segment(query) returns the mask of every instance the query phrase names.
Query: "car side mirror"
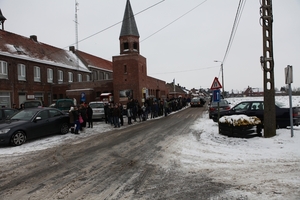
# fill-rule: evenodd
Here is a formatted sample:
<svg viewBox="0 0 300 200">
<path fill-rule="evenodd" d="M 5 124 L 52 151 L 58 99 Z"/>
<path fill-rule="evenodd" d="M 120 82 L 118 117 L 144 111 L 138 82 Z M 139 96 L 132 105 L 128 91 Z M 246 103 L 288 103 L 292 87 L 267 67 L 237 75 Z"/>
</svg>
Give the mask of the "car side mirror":
<svg viewBox="0 0 300 200">
<path fill-rule="evenodd" d="M 34 121 L 38 121 L 42 119 L 40 116 L 37 116 Z"/>
</svg>

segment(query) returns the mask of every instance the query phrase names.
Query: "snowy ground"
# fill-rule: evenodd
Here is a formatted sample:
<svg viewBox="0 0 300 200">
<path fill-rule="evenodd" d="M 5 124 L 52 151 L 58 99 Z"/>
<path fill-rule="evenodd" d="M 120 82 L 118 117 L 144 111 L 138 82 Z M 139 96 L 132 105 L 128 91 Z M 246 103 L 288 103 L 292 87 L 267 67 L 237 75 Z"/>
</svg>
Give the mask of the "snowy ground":
<svg viewBox="0 0 300 200">
<path fill-rule="evenodd" d="M 291 129 L 276 129 L 276 136 L 269 138 L 257 137 L 249 139 L 231 138 L 218 134 L 218 125 L 208 118 L 207 112 L 203 117 L 198 119 L 195 123 L 189 136 L 179 140 L 168 149 L 173 152 L 171 156 L 183 163 L 185 170 L 189 170 L 212 169 L 207 172 L 217 180 L 219 176 L 222 182 L 227 177 L 229 182 L 236 181 L 236 190 L 227 191 L 227 195 L 231 195 L 236 196 L 240 194 L 242 199 L 252 199 L 259 195 L 261 199 L 285 199 L 285 197 L 290 197 L 287 199 L 300 199 L 300 127 L 294 126 L 294 137 L 291 137 Z M 17 147 L 0 147 L 0 159 L 9 156 L 13 156 L 49 148 L 66 142 L 78 140 L 83 140 L 93 134 L 99 134 L 114 129 L 110 126 L 102 122 L 96 122 L 93 129 L 86 129 L 86 133 L 78 135 L 71 134 L 59 135 L 29 142 Z M 288 97 L 276 97 L 276 101 L 281 102 L 288 106 L 289 102 Z M 242 100 L 247 100 L 250 98 L 234 98 L 229 100 L 234 105 Z M 293 106 L 300 106 L 300 97 L 293 97 Z M 225 170 L 220 175 L 220 168 Z M 252 192 L 247 192 L 250 187 Z M 174 151 L 179 152 L 174 155 Z M 248 177 L 244 177 L 246 173 Z"/>
</svg>

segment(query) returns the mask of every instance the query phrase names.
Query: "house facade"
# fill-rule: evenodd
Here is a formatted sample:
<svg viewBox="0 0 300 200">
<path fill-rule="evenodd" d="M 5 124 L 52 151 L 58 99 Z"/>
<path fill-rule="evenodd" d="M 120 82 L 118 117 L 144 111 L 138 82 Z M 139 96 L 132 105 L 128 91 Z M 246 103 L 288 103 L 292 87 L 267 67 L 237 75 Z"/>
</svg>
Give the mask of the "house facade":
<svg viewBox="0 0 300 200">
<path fill-rule="evenodd" d="M 165 81 L 154 78 L 147 75 L 147 63 L 146 58 L 140 55 L 140 49 L 139 34 L 129 0 L 127 0 L 122 27 L 119 39 L 120 43 L 120 55 L 113 56 L 111 61 L 77 50 L 72 46 L 67 50 L 58 48 L 38 41 L 38 37 L 34 35 L 27 37 L 22 36 L 4 30 L 4 25 L 0 31 L 0 106 L 11 107 L 14 103 L 18 106 L 26 100 L 37 99 L 42 101 L 46 107 L 53 103 L 58 99 L 67 98 L 75 98 L 77 102 L 84 101 L 88 102 L 98 100 L 101 94 L 106 93 L 112 93 L 114 102 L 120 102 L 125 103 L 131 98 L 135 99 L 142 103 L 148 98 L 164 99 L 168 97 L 169 91 Z M 1 14 L 0 18 L 3 26 L 5 19 Z"/>
</svg>

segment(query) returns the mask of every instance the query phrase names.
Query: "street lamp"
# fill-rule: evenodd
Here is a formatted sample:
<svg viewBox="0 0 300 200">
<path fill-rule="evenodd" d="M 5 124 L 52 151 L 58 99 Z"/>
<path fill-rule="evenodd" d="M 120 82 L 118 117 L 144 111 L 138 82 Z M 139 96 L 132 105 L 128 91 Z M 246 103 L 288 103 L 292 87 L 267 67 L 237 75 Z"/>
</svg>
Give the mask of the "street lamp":
<svg viewBox="0 0 300 200">
<path fill-rule="evenodd" d="M 221 67 L 222 79 L 222 93 L 223 97 L 225 97 L 224 88 L 224 77 L 223 66 L 223 62 L 222 61 L 214 60 L 214 62 L 220 62 L 221 63 Z"/>
</svg>

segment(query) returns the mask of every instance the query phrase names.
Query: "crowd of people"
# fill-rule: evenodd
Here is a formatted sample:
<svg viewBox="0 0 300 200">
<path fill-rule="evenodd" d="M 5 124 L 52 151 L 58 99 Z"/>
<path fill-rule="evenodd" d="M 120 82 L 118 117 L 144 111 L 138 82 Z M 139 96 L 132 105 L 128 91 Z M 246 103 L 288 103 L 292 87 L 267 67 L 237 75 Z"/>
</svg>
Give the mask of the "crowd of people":
<svg viewBox="0 0 300 200">
<path fill-rule="evenodd" d="M 73 107 L 70 108 L 69 113 L 70 123 L 71 129 L 71 133 L 78 134 L 79 134 L 79 131 L 84 132 L 86 127 L 88 128 L 93 128 L 93 121 L 92 117 L 93 115 L 93 111 L 89 104 L 82 102 L 80 105 Z"/>
<path fill-rule="evenodd" d="M 110 124 L 115 127 L 113 128 L 118 128 L 124 125 L 124 116 L 127 116 L 127 122 L 129 126 L 134 122 L 138 122 L 145 121 L 150 118 L 154 118 L 164 116 L 168 116 L 171 112 L 179 110 L 188 105 L 187 98 L 161 99 L 156 99 L 150 98 L 141 104 L 135 99 L 130 99 L 126 105 L 124 105 L 121 103 L 109 103 L 105 104 L 104 108 L 105 116 L 105 123 Z"/>
</svg>

